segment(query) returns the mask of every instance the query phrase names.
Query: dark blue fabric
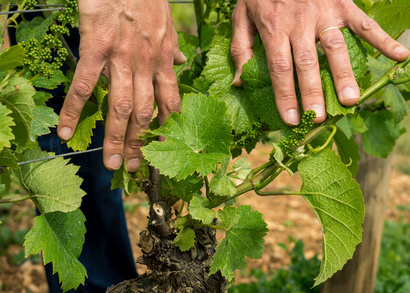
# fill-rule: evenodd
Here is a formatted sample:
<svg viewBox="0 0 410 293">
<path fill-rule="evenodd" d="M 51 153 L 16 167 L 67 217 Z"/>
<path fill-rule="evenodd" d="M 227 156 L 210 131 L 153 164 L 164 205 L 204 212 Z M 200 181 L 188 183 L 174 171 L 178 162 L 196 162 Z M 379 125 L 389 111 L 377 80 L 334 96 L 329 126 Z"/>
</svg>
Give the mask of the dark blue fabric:
<svg viewBox="0 0 410 293">
<path fill-rule="evenodd" d="M 83 197 L 81 209 L 87 219 L 85 223 L 87 230 L 83 249 L 79 259 L 86 269 L 88 276 L 83 287 L 68 292 L 82 292 L 92 293 L 105 292 L 108 287 L 128 279 L 137 278 L 137 274 L 126 224 L 122 198 L 122 191 L 118 189 L 111 191 L 110 189 L 113 173 L 105 168 L 102 161 L 102 151 L 73 156 L 71 162 L 81 167 L 78 175 L 84 179 L 81 188 L 88 194 Z M 62 144 L 54 128 L 51 134 L 38 138 L 39 144 L 43 150 L 54 152 L 58 154 L 72 152 L 66 145 Z M 62 293 L 57 274 L 52 274 L 52 265 L 48 264 L 45 269 L 50 293 Z M 60 85 L 58 89 L 51 91 L 54 97 L 47 102 L 58 114 L 63 103 L 64 87 Z M 70 29 L 70 36 L 66 40 L 74 54 L 78 57 L 79 34 L 77 29 Z M 103 143 L 104 131 L 102 126 L 98 125 L 94 132 L 90 148 L 100 147 Z M 9 29 L 11 44 L 16 44 L 15 29 Z M 66 72 L 69 68 L 65 66 L 62 71 Z M 28 17 L 42 16 L 34 14 Z"/>
<path fill-rule="evenodd" d="M 85 236 L 85 242 L 82 253 L 79 259 L 86 269 L 88 276 L 85 282 L 85 286 L 80 286 L 76 291 L 72 290 L 68 292 L 105 292 L 108 287 L 127 279 L 137 278 L 137 274 L 131 248 L 126 224 L 122 198 L 122 191 L 118 189 L 110 191 L 110 183 L 113 173 L 104 167 L 102 161 L 102 151 L 73 156 L 70 161 L 76 165 L 81 166 L 78 175 L 84 179 L 81 187 L 87 194 L 83 199 L 81 208 L 86 218 L 85 224 L 87 229 Z M 38 140 L 43 150 L 51 151 L 57 154 L 70 152 L 66 145 L 61 143 L 54 131 L 52 134 L 39 138 Z M 52 275 L 52 264 L 47 264 L 46 269 L 47 278 L 49 285 L 50 293 L 61 292 L 57 274 Z M 94 132 L 93 141 L 90 148 L 98 147 L 102 145 L 104 130 L 100 124 Z"/>
</svg>

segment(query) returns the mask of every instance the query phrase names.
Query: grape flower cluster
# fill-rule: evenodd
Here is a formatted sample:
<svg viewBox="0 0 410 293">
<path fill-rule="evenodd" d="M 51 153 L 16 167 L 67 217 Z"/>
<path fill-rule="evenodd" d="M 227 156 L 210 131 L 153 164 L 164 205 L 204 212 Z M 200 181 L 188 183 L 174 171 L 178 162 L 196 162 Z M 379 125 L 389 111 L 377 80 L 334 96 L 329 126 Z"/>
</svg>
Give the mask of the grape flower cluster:
<svg viewBox="0 0 410 293">
<path fill-rule="evenodd" d="M 313 129 L 315 125 L 313 121 L 316 117 L 316 113 L 312 110 L 308 110 L 302 115 L 301 121 L 299 125 L 294 127 L 285 135 L 280 140 L 277 145 L 281 148 L 283 153 L 290 157 L 294 156 L 294 152 L 293 148 L 299 144 L 299 141 L 303 141 L 308 133 Z M 271 159 L 273 159 L 274 153 L 271 153 Z"/>
<path fill-rule="evenodd" d="M 218 0 L 217 7 L 216 5 L 215 11 L 218 13 L 222 14 L 225 19 L 230 19 L 231 16 L 234 8 L 236 4 L 237 0 L 228 0 L 230 1 L 222 0 Z"/>
<path fill-rule="evenodd" d="M 255 140 L 259 140 L 259 138 L 261 135 L 263 131 L 264 126 L 263 124 L 259 122 L 255 122 L 253 125 L 245 129 L 245 130 L 242 134 L 237 137 L 239 138 L 235 138 L 234 143 L 237 148 L 242 148 L 249 144 L 253 143 Z"/>
<path fill-rule="evenodd" d="M 68 50 L 64 47 L 62 42 L 59 38 L 60 35 L 69 35 L 69 30 L 67 26 L 68 23 L 74 24 L 74 17 L 78 12 L 78 0 L 67 0 L 66 3 L 65 9 L 61 11 L 55 19 L 62 24 L 54 23 L 50 25 L 48 33 L 42 39 L 30 38 L 28 42 L 22 42 L 21 44 L 25 50 L 26 57 L 23 61 L 23 65 L 34 75 L 40 75 L 49 78 L 53 76 L 53 72 L 61 67 L 63 63 L 69 55 Z M 26 8 L 31 9 L 37 5 L 37 0 L 28 0 L 26 3 Z"/>
</svg>

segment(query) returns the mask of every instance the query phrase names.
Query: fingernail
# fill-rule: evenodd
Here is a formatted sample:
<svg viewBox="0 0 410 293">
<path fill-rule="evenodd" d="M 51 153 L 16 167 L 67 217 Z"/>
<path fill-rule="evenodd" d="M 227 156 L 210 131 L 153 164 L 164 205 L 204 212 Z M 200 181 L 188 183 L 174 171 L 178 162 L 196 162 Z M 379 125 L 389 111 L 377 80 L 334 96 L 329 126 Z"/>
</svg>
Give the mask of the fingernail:
<svg viewBox="0 0 410 293">
<path fill-rule="evenodd" d="M 64 140 L 69 140 L 72 136 L 72 129 L 68 127 L 62 127 L 59 132 L 60 137 Z"/>
<path fill-rule="evenodd" d="M 394 49 L 394 53 L 398 55 L 401 55 L 407 52 L 409 52 L 409 49 L 406 48 L 402 46 L 399 46 Z"/>
<path fill-rule="evenodd" d="M 133 172 L 137 171 L 140 165 L 140 159 L 138 158 L 133 158 L 135 159 L 131 159 L 127 161 L 126 162 L 126 167 L 128 171 Z"/>
<path fill-rule="evenodd" d="M 295 109 L 291 109 L 287 111 L 285 117 L 287 124 L 292 125 L 298 125 L 300 123 L 299 114 L 297 110 Z"/>
<path fill-rule="evenodd" d="M 355 89 L 349 86 L 345 88 L 344 88 L 341 93 L 341 98 L 343 102 L 350 104 L 351 101 L 355 101 L 353 102 L 355 103 L 358 97 L 358 95 Z"/>
<path fill-rule="evenodd" d="M 238 87 L 242 86 L 242 82 L 240 78 L 241 74 L 241 71 L 240 70 L 236 70 L 234 78 L 232 83 L 233 85 Z"/>
<path fill-rule="evenodd" d="M 309 110 L 311 110 L 315 111 L 316 115 L 316 118 L 322 118 L 326 116 L 326 112 L 324 107 L 320 105 L 316 104 L 309 106 Z"/>
<path fill-rule="evenodd" d="M 122 156 L 118 154 L 115 154 L 110 157 L 107 166 L 115 170 L 119 169 L 122 163 Z"/>
</svg>

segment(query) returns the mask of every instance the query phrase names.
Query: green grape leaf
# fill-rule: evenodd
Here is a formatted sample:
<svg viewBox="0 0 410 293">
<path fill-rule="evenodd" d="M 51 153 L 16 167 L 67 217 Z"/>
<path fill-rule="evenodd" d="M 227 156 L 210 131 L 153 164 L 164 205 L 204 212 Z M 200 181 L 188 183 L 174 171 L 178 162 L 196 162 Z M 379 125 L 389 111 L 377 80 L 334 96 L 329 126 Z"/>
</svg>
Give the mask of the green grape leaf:
<svg viewBox="0 0 410 293">
<path fill-rule="evenodd" d="M 0 199 L 7 193 L 10 191 L 11 184 L 11 180 L 10 173 L 8 169 L 3 169 L 1 174 L 0 175 L 0 185 L 2 190 L 0 193 Z M 1 224 L 1 220 L 0 222 Z"/>
<path fill-rule="evenodd" d="M 58 87 L 61 84 L 65 82 L 69 82 L 69 79 L 65 76 L 61 70 L 53 70 L 53 74 L 52 76 L 48 78 L 43 76 L 41 76 L 37 78 L 32 82 L 35 87 L 49 89 L 54 89 Z"/>
<path fill-rule="evenodd" d="M 47 106 L 46 103 L 48 100 L 52 98 L 52 94 L 47 92 L 41 91 L 37 91 L 33 97 L 33 99 L 35 103 L 36 106 Z"/>
<path fill-rule="evenodd" d="M 353 114 L 354 115 L 347 115 L 348 119 L 352 134 L 354 135 L 358 135 L 363 133 L 367 131 L 368 129 L 362 116 Z"/>
<path fill-rule="evenodd" d="M 237 88 L 232 86 L 227 90 L 221 87 L 210 86 L 209 93 L 214 96 L 221 100 L 225 101 L 228 109 L 227 114 L 231 116 L 232 124 L 234 131 L 239 134 L 247 129 L 253 125 L 256 119 L 252 111 L 252 105 L 247 94 L 246 93 L 243 88 Z"/>
<path fill-rule="evenodd" d="M 199 45 L 199 40 L 196 36 L 188 34 L 184 32 L 178 32 L 178 42 L 180 51 L 182 52 L 187 59 L 187 60 L 184 64 L 180 65 L 175 65 L 174 68 L 176 74 L 178 79 L 184 70 L 189 70 L 191 67 L 195 57 L 197 54 L 197 49 Z"/>
<path fill-rule="evenodd" d="M 71 289 L 76 289 L 80 284 L 84 284 L 87 273 L 83 265 L 78 261 L 85 239 L 84 235 L 86 231 L 84 223 L 86 219 L 80 209 L 69 213 L 56 212 L 45 214 L 38 216 L 34 219 L 34 227 L 26 234 L 24 243 L 25 249 L 25 258 L 32 254 L 36 254 L 42 251 L 43 263 L 46 264 L 52 262 L 53 268 L 53 273 L 58 273 L 60 282 L 62 283 L 63 293 Z"/>
<path fill-rule="evenodd" d="M 387 85 L 384 91 L 384 106 L 389 107 L 392 114 L 395 125 L 399 124 L 404 118 L 408 113 L 408 107 L 406 102 L 399 90 L 398 90 L 396 86 L 395 86 L 391 84 Z"/>
<path fill-rule="evenodd" d="M 78 124 L 74 133 L 71 139 L 66 142 L 68 147 L 72 148 L 75 151 L 81 151 L 86 150 L 91 143 L 91 138 L 93 134 L 92 130 L 96 127 L 96 122 L 103 120 L 101 109 L 100 111 L 96 105 L 88 100 L 80 116 Z"/>
<path fill-rule="evenodd" d="M 35 104 L 32 97 L 36 92 L 34 88 L 27 79 L 20 77 L 12 77 L 8 84 L 2 92 L 0 92 L 0 102 L 12 111 L 11 117 L 14 119 L 15 126 L 11 126 L 15 139 L 15 143 L 21 146 L 25 145 L 29 139 L 31 134 L 33 115 L 33 111 Z"/>
<path fill-rule="evenodd" d="M 226 171 L 230 161 L 230 156 L 227 156 L 222 160 L 220 169 L 218 169 L 213 177 L 210 182 L 209 186 L 211 190 L 216 194 L 214 195 L 225 196 L 231 196 L 235 194 L 237 190 L 236 191 L 236 186 L 230 179 L 227 172 Z"/>
<path fill-rule="evenodd" d="M 5 147 L 10 147 L 11 145 L 10 141 L 11 141 L 15 138 L 12 131 L 12 126 L 15 126 L 13 119 L 10 115 L 13 112 L 6 107 L 6 106 L 1 104 L 1 101 L 0 104 L 0 150 L 1 150 Z"/>
<path fill-rule="evenodd" d="M 201 25 L 200 30 L 200 42 L 199 46 L 200 46 L 202 52 L 209 50 L 210 50 L 213 38 L 214 38 L 216 30 L 215 29 L 215 25 L 211 24 L 207 24 L 205 25 Z"/>
<path fill-rule="evenodd" d="M 348 107 L 341 105 L 338 99 L 334 85 L 332 76 L 329 71 L 325 70 L 321 70 L 320 72 L 322 83 L 323 92 L 325 97 L 326 107 L 327 113 L 331 116 L 343 115 L 352 114 L 355 112 L 355 106 Z"/>
<path fill-rule="evenodd" d="M 261 49 L 254 52 L 253 58 L 246 63 L 243 67 L 244 71 L 241 76 L 244 83 L 244 88 L 249 96 L 252 107 L 253 113 L 269 126 L 271 130 L 276 130 L 284 128 L 285 124 L 282 120 L 277 109 L 274 95 L 270 78 L 269 70 L 266 59 L 266 53 L 263 47 Z"/>
<path fill-rule="evenodd" d="M 82 197 L 86 194 L 80 187 L 83 180 L 75 174 L 80 167 L 71 164 L 67 165 L 68 161 L 61 157 L 47 160 L 21 165 L 19 169 L 10 169 L 12 178 L 25 189 L 42 214 L 58 211 L 65 212 L 70 212 L 80 208 Z M 53 153 L 42 152 L 40 148 L 35 148 L 24 152 L 23 154 L 18 156 L 19 162 L 42 158 L 53 156 Z"/>
<path fill-rule="evenodd" d="M 209 81 L 213 81 L 215 86 L 228 90 L 232 85 L 233 79 L 235 72 L 235 68 L 232 59 L 230 55 L 230 48 L 232 32 L 232 25 L 226 22 L 222 22 L 216 29 L 216 34 L 213 38 L 210 51 L 206 54 L 208 59 L 205 67 L 202 73 Z"/>
<path fill-rule="evenodd" d="M 370 14 L 375 21 L 389 34 L 394 37 L 406 30 L 410 28 L 409 14 L 410 8 L 410 2 L 407 0 L 393 0 L 389 1 L 377 1 L 373 6 L 370 12 Z"/>
<path fill-rule="evenodd" d="M 246 158 L 240 158 L 236 160 L 233 165 L 233 170 L 238 178 L 243 180 L 247 177 L 251 170 L 251 163 L 246 161 Z"/>
<path fill-rule="evenodd" d="M 264 247 L 263 245 L 264 241 L 263 237 L 267 234 L 267 224 L 263 219 L 261 213 L 252 210 L 252 206 L 240 206 L 239 208 L 231 207 L 226 207 L 222 210 L 219 210 L 218 214 L 227 228 L 225 236 L 218 245 L 210 269 L 210 274 L 214 274 L 219 270 L 229 281 L 233 279 L 235 269 L 242 269 L 246 267 L 246 261 L 245 257 L 252 259 L 257 259 L 262 257 Z"/>
<path fill-rule="evenodd" d="M 1 151 L 0 152 L 0 166 L 5 166 L 18 169 L 19 167 L 17 163 L 17 159 L 13 153 L 14 152 L 10 149 L 9 149 L 6 148 Z"/>
<path fill-rule="evenodd" d="M 136 176 L 137 173 L 131 173 L 127 171 L 125 164 L 125 160 L 124 160 L 120 168 L 114 172 L 113 179 L 112 177 L 111 184 L 111 190 L 118 188 L 119 188 L 123 189 L 125 197 L 126 196 L 127 197 L 142 190 L 141 189 L 138 185 L 136 181 L 135 181 L 137 177 Z"/>
<path fill-rule="evenodd" d="M 231 132 L 231 123 L 226 117 L 226 108 L 225 103 L 219 101 L 212 97 L 208 97 L 202 94 L 187 94 L 184 97 L 181 107 L 181 114 L 175 113 L 171 114 L 159 129 L 147 131 L 156 135 L 161 135 L 166 138 L 166 142 L 159 142 L 155 141 L 142 148 L 143 153 L 146 159 L 161 172 L 161 174 L 181 180 L 192 174 L 196 171 L 204 177 L 215 170 L 217 164 L 226 156 L 230 154 L 229 149 L 230 144 L 233 138 Z"/>
<path fill-rule="evenodd" d="M 395 62 L 389 59 L 385 58 L 381 59 L 384 61 L 379 61 L 379 60 L 369 55 L 367 58 L 368 58 L 367 65 L 371 74 L 371 82 L 374 83 L 378 81 L 395 63 Z"/>
<path fill-rule="evenodd" d="M 367 65 L 367 52 L 364 48 L 360 39 L 347 28 L 341 28 L 341 31 L 344 37 L 347 47 L 349 55 L 352 68 L 354 75 L 357 80 L 364 76 L 368 70 Z"/>
<path fill-rule="evenodd" d="M 336 126 L 337 126 L 339 130 L 343 132 L 347 139 L 350 139 L 352 136 L 352 131 L 349 123 L 349 119 L 345 116 L 346 117 L 342 117 L 339 121 L 336 122 Z"/>
<path fill-rule="evenodd" d="M 175 196 L 183 200 L 183 201 L 190 202 L 193 196 L 197 194 L 201 195 L 201 189 L 204 184 L 204 179 L 196 174 L 189 176 L 182 180 L 178 181 L 174 178 L 170 178 L 164 175 L 161 181 L 161 186 L 162 192 L 165 197 L 171 196 Z"/>
<path fill-rule="evenodd" d="M 181 230 L 173 241 L 173 244 L 179 248 L 182 252 L 187 251 L 192 247 L 195 245 L 195 238 L 196 236 L 194 231 L 190 228 L 185 228 Z"/>
<path fill-rule="evenodd" d="M 358 169 L 358 163 L 360 159 L 359 146 L 353 137 L 348 138 L 343 131 L 339 128 L 333 138 L 336 144 L 338 153 L 343 163 L 347 166 L 353 177 L 356 176 Z"/>
<path fill-rule="evenodd" d="M 17 67 L 22 65 L 22 61 L 24 60 L 25 56 L 25 51 L 23 47 L 19 44 L 18 44 L 4 50 L 0 53 L 0 71 L 8 70 L 13 69 Z"/>
<path fill-rule="evenodd" d="M 193 87 L 200 92 L 204 94 L 206 94 L 208 90 L 212 83 L 212 82 L 209 81 L 202 75 L 197 78 L 193 80 Z"/>
<path fill-rule="evenodd" d="M 213 83 L 208 90 L 210 94 L 225 102 L 228 108 L 228 113 L 232 118 L 233 127 L 236 133 L 241 133 L 247 128 L 252 126 L 255 121 L 255 117 L 252 111 L 252 106 L 248 96 L 243 88 L 235 88 L 232 84 L 235 71 L 235 67 L 230 54 L 230 47 L 232 32 L 232 28 L 230 24 L 224 22 L 218 26 L 216 34 L 212 42 L 210 51 L 207 54 L 208 59 L 205 67 L 203 71 L 203 75 L 205 78 Z"/>
<path fill-rule="evenodd" d="M 383 110 L 376 113 L 372 113 L 367 111 L 360 112 L 360 114 L 363 118 L 369 130 L 363 133 L 363 145 L 365 152 L 371 155 L 383 158 L 387 158 L 393 149 L 396 140 L 400 135 L 400 130 L 395 124 L 391 113 L 387 110 Z"/>
<path fill-rule="evenodd" d="M 16 38 L 18 43 L 23 43 L 21 42 L 27 43 L 32 38 L 39 40 L 37 41 L 42 41 L 48 30 L 49 26 L 55 18 L 56 14 L 50 16 L 45 19 L 42 17 L 34 17 L 31 21 L 20 23 L 16 31 Z"/>
<path fill-rule="evenodd" d="M 35 140 L 37 136 L 39 136 L 50 133 L 50 127 L 55 127 L 57 126 L 59 122 L 59 118 L 57 114 L 55 113 L 53 109 L 45 106 L 36 106 L 33 110 L 33 116 L 31 136 L 31 140 Z"/>
<path fill-rule="evenodd" d="M 207 224 L 211 224 L 215 217 L 216 217 L 216 212 L 206 207 L 209 205 L 209 201 L 206 197 L 202 197 L 199 195 L 195 195 L 189 203 L 189 213 L 192 217 L 193 219 L 202 221 L 202 223 Z"/>
<path fill-rule="evenodd" d="M 322 261 L 319 274 L 315 280 L 314 287 L 322 283 L 343 267 L 344 265 L 353 255 L 356 245 L 361 242 L 362 228 L 361 224 L 364 222 L 364 201 L 359 186 L 352 177 L 351 173 L 341 161 L 337 155 L 328 148 L 323 151 L 318 153 L 314 153 L 300 162 L 298 168 L 303 182 L 301 190 L 305 199 L 314 210 L 318 218 L 323 230 L 323 244 Z"/>
</svg>

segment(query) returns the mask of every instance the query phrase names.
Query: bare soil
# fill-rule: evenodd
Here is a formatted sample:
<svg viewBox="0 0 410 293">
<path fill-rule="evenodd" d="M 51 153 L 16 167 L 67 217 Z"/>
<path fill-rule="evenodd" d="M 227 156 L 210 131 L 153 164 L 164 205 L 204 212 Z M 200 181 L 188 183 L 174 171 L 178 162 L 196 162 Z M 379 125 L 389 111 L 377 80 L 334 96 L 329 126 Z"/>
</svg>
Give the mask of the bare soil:
<svg viewBox="0 0 410 293">
<path fill-rule="evenodd" d="M 252 192 L 242 196 L 236 201 L 240 205 L 252 205 L 254 210 L 261 212 L 268 225 L 269 231 L 265 239 L 265 252 L 261 260 L 249 260 L 248 268 L 259 268 L 265 271 L 274 270 L 287 265 L 289 261 L 285 251 L 277 245 L 281 243 L 288 244 L 290 235 L 296 239 L 302 239 L 305 244 L 305 253 L 308 258 L 316 254 L 321 254 L 322 238 L 322 233 L 319 223 L 311 209 L 301 196 L 294 196 L 260 197 Z M 44 271 L 41 264 L 27 260 L 18 265 L 12 264 L 12 257 L 23 249 L 17 245 L 10 245 L 6 251 L 0 251 L 0 292 L 17 293 L 43 293 L 48 292 Z M 388 207 L 386 213 L 386 219 L 397 219 L 404 216 L 405 221 L 410 222 L 410 211 L 398 211 L 397 206 L 410 206 L 410 176 L 394 169 L 390 185 Z M 135 258 L 141 255 L 140 249 L 135 245 L 139 240 L 139 234 L 146 226 L 147 222 L 148 208 L 145 194 L 139 194 L 125 199 L 128 227 Z M 28 202 L 13 205 L 10 218 L 5 226 L 10 227 L 13 232 L 20 229 L 29 228 L 33 225 L 33 206 Z M 281 174 L 278 179 L 268 186 L 266 190 L 299 190 L 301 184 L 300 177 L 296 175 L 292 177 L 286 174 Z M 260 145 L 247 157 L 254 167 L 264 163 L 270 151 L 269 146 Z M 237 282 L 247 282 L 246 278 L 241 276 L 238 271 L 236 275 Z M 147 268 L 137 265 L 138 273 L 144 273 Z M 397 155 L 396 164 L 403 162 L 404 158 Z M 223 235 L 218 233 L 219 240 Z"/>
</svg>

